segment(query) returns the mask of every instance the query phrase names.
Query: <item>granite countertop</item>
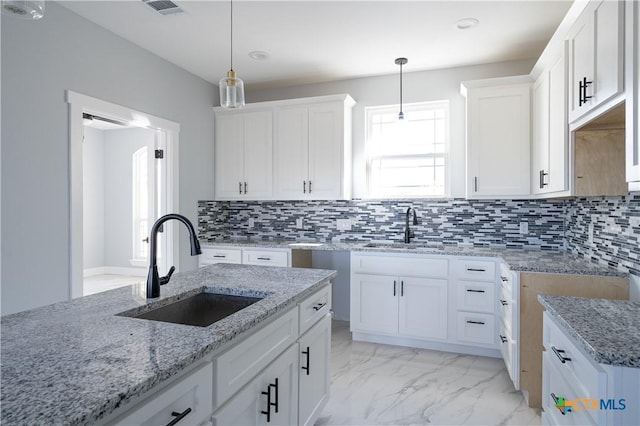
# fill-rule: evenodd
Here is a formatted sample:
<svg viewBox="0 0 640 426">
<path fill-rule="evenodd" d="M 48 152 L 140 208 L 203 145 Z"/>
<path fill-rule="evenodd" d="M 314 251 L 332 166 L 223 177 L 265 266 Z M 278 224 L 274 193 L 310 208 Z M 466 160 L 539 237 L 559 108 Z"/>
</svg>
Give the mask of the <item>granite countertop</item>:
<svg viewBox="0 0 640 426">
<path fill-rule="evenodd" d="M 1 336 L 1 416 L 3 424 L 86 424 L 108 415 L 117 408 L 204 357 L 224 349 L 241 334 L 259 323 L 292 306 L 318 289 L 336 275 L 335 271 L 324 270 L 219 264 L 172 276 L 171 282 L 161 288 L 161 297 L 148 302 L 145 297 L 145 283 L 138 284 L 10 315 L 0 318 Z M 220 293 L 266 297 L 262 300 L 208 327 L 189 326 L 120 316 L 115 315 L 130 310 L 144 311 L 156 306 L 170 303 L 179 298 L 205 290 Z"/>
<path fill-rule="evenodd" d="M 257 240 L 245 239 L 239 239 L 202 242 L 202 248 L 217 246 L 276 248 L 283 248 L 307 250 L 336 251 L 381 252 L 413 253 L 455 256 L 471 256 L 499 258 L 505 261 L 512 270 L 520 272 L 530 272 L 564 274 L 613 276 L 626 276 L 627 274 L 607 266 L 591 262 L 566 251 L 481 247 L 470 247 L 443 245 L 406 244 L 399 242 L 338 242 L 324 243 L 316 241 Z M 371 247 L 372 243 L 377 247 Z"/>
<path fill-rule="evenodd" d="M 636 302 L 620 300 L 592 299 L 578 297 L 562 296 L 538 295 L 538 300 L 546 310 L 577 343 L 588 354 L 598 363 L 607 365 L 640 368 L 640 302 Z"/>
</svg>

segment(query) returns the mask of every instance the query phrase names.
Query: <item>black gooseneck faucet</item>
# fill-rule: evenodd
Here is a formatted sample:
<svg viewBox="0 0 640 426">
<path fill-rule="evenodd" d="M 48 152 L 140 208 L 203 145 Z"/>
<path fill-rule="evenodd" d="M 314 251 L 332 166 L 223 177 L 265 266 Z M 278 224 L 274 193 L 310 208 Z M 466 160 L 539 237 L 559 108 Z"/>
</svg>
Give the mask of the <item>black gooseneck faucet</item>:
<svg viewBox="0 0 640 426">
<path fill-rule="evenodd" d="M 174 266 L 171 267 L 167 275 L 163 277 L 159 277 L 157 266 L 157 234 L 162 224 L 167 221 L 173 219 L 180 221 L 186 226 L 189 232 L 191 251 L 192 256 L 201 254 L 200 244 L 197 237 L 195 230 L 191 222 L 184 216 L 177 214 L 168 214 L 159 218 L 152 227 L 150 234 L 150 265 L 147 280 L 146 298 L 156 298 L 160 296 L 160 286 L 168 283 L 172 274 L 175 270 Z"/>
<path fill-rule="evenodd" d="M 409 207 L 406 212 L 406 222 L 404 236 L 404 243 L 410 243 L 411 238 L 415 237 L 415 235 L 413 231 L 412 230 L 411 232 L 409 220 L 410 222 L 410 215 L 412 211 L 413 213 L 413 220 L 412 222 L 414 226 L 418 224 L 416 211 L 413 207 Z"/>
</svg>

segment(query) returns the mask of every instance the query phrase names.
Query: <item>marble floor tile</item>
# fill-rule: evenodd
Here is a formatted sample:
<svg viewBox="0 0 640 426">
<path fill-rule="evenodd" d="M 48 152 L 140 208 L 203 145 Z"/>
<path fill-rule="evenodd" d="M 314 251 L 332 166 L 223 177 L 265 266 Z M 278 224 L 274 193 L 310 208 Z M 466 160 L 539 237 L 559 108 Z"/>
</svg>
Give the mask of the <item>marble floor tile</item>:
<svg viewBox="0 0 640 426">
<path fill-rule="evenodd" d="M 540 425 L 540 411 L 528 407 L 521 393 L 514 388 L 502 359 L 457 354 L 435 351 L 352 341 L 348 322 L 333 321 L 331 365 L 332 369 L 331 388 L 331 397 L 316 425 L 426 425 Z"/>
</svg>

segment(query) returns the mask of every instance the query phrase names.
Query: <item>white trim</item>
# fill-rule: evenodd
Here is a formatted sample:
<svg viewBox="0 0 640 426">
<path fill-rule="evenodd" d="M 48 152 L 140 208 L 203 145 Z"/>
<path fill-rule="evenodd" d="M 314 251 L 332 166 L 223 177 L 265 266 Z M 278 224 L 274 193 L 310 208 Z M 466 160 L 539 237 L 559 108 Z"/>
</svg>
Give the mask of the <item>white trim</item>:
<svg viewBox="0 0 640 426">
<path fill-rule="evenodd" d="M 83 270 L 83 277 L 89 277 L 99 275 L 123 275 L 145 277 L 147 274 L 147 269 L 143 267 L 139 268 L 133 267 L 111 267 L 103 266 L 105 267 L 88 268 Z"/>
<path fill-rule="evenodd" d="M 178 149 L 180 125 L 171 121 L 92 97 L 67 90 L 66 95 L 66 100 L 69 105 L 69 188 L 70 203 L 69 226 L 70 231 L 69 240 L 70 269 L 69 299 L 83 296 L 83 197 L 82 166 L 83 112 L 92 113 L 117 120 L 128 122 L 134 121 L 148 128 L 165 131 L 167 135 L 167 212 L 179 211 L 179 206 L 177 194 L 178 180 Z M 179 269 L 179 258 L 178 254 L 179 242 L 177 227 L 168 227 L 172 230 L 167 253 L 167 264 L 174 265 Z"/>
</svg>

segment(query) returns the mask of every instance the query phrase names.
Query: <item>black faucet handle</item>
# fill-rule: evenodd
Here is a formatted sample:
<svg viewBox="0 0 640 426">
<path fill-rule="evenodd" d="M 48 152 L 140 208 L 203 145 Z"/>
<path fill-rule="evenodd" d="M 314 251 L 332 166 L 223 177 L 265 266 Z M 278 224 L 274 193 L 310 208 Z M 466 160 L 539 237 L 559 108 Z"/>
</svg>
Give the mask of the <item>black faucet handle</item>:
<svg viewBox="0 0 640 426">
<path fill-rule="evenodd" d="M 164 285 L 168 283 L 169 282 L 172 275 L 175 271 L 175 266 L 172 266 L 169 270 L 167 275 L 163 277 L 160 277 L 159 280 L 160 285 Z"/>
</svg>

